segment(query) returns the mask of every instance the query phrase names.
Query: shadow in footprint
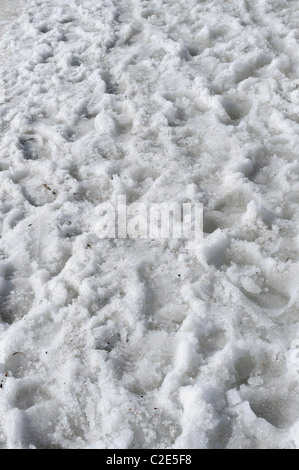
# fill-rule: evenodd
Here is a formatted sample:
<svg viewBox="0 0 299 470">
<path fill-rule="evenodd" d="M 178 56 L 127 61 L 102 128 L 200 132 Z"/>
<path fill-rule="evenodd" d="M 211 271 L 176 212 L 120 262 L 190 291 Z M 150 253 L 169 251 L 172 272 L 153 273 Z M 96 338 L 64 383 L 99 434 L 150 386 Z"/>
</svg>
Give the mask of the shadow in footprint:
<svg viewBox="0 0 299 470">
<path fill-rule="evenodd" d="M 14 270 L 13 266 L 9 263 L 5 263 L 0 266 L 0 317 L 3 322 L 8 324 L 12 324 L 15 318 L 14 308 L 10 305 L 10 298 L 15 286 L 12 280 L 14 276 Z"/>
<path fill-rule="evenodd" d="M 279 429 L 286 429 L 290 426 L 296 422 L 299 416 L 299 405 L 298 400 L 295 394 L 288 397 L 284 396 L 262 397 L 255 397 L 250 400 L 250 406 L 256 416 L 265 419 L 269 423 Z"/>
<path fill-rule="evenodd" d="M 38 157 L 38 155 L 35 148 L 34 147 L 34 141 L 36 140 L 32 137 L 28 138 L 23 137 L 25 138 L 20 138 L 19 140 L 22 152 L 25 160 L 36 160 Z"/>
<path fill-rule="evenodd" d="M 108 71 L 107 71 L 103 73 L 101 77 L 102 79 L 105 83 L 106 88 L 105 92 L 108 94 L 117 94 L 118 90 L 118 88 L 116 84 L 113 80 L 112 77 Z"/>
<path fill-rule="evenodd" d="M 248 110 L 248 105 L 245 103 L 237 103 L 231 99 L 225 96 L 221 96 L 220 99 L 220 103 L 226 113 L 229 117 L 231 121 L 230 124 L 236 125 L 239 124 L 240 120 L 247 114 Z"/>
</svg>

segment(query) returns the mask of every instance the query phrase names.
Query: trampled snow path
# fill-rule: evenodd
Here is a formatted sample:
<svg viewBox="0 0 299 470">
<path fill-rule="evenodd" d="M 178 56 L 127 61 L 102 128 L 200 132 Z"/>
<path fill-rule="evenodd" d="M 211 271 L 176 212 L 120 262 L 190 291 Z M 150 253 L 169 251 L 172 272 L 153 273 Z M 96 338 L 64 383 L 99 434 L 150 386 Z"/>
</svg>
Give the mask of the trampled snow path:
<svg viewBox="0 0 299 470">
<path fill-rule="evenodd" d="M 25 12 L 4 30 L 0 40 L 1 73 L 0 82 L 0 185 L 2 237 L 0 247 L 1 340 L 0 345 L 0 441 L 3 448 L 299 448 L 298 359 L 295 352 L 299 342 L 298 313 L 299 93 L 296 87 L 298 71 L 299 6 L 297 1 L 275 0 L 188 1 L 168 0 L 98 0 L 48 1 L 28 0 Z M 195 251 L 187 250 L 182 240 L 101 240 L 96 236 L 97 207 L 102 201 L 115 203 L 119 194 L 131 202 L 202 202 L 204 206 L 204 240 Z"/>
</svg>

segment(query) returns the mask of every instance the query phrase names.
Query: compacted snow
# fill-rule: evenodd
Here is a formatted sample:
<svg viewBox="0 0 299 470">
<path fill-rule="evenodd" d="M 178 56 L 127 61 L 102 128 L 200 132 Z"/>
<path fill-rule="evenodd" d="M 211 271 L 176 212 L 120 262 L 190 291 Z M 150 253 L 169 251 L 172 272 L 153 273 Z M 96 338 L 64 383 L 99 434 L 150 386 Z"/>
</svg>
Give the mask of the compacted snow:
<svg viewBox="0 0 299 470">
<path fill-rule="evenodd" d="M 233 448 L 299 448 L 299 410 L 298 387 L 299 359 L 298 289 L 299 143 L 299 3 L 291 0 L 207 0 L 42 0 L 0 1 L 0 212 L 1 216 L 0 273 L 1 314 L 0 331 L 0 440 L 2 448 Z M 119 196 L 126 196 L 127 204 L 165 202 L 204 204 L 203 241 L 190 251 L 182 239 L 100 238 L 96 230 L 101 202 L 115 204 Z"/>
</svg>

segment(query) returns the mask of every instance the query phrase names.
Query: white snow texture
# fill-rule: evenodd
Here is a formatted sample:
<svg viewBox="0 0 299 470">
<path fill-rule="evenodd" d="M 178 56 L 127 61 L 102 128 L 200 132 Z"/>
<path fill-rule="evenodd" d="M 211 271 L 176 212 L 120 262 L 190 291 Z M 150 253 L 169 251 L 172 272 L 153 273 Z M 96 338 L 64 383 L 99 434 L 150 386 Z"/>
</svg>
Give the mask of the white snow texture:
<svg viewBox="0 0 299 470">
<path fill-rule="evenodd" d="M 299 448 L 298 352 L 299 342 L 298 307 L 299 149 L 299 2 L 290 0 L 41 0 L 1 1 L 0 24 L 0 192 L 1 237 L 0 248 L 0 447 L 4 449 L 97 449 L 268 449 Z M 103 201 L 115 204 L 119 195 L 126 195 L 128 204 L 161 202 L 202 203 L 204 208 L 204 239 L 195 250 L 188 250 L 181 239 L 100 239 L 96 234 L 97 208 Z"/>
</svg>

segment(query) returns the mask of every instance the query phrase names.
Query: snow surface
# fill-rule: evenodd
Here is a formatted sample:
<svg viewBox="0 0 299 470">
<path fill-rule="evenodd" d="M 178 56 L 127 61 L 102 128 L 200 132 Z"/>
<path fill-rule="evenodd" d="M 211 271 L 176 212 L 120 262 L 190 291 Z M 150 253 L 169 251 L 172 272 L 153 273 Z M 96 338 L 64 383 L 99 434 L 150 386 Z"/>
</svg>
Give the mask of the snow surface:
<svg viewBox="0 0 299 470">
<path fill-rule="evenodd" d="M 0 247 L 1 340 L 0 345 L 0 448 L 299 448 L 298 352 L 299 340 L 298 312 L 299 138 L 299 46 L 299 3 L 291 0 L 202 0 L 42 0 L 1 1 L 0 75 L 0 206 L 2 235 Z M 96 236 L 97 206 L 103 202 L 115 203 L 119 195 L 126 195 L 128 202 L 201 202 L 204 206 L 204 241 L 194 250 L 187 250 L 182 240 L 100 239 Z"/>
</svg>

